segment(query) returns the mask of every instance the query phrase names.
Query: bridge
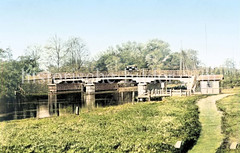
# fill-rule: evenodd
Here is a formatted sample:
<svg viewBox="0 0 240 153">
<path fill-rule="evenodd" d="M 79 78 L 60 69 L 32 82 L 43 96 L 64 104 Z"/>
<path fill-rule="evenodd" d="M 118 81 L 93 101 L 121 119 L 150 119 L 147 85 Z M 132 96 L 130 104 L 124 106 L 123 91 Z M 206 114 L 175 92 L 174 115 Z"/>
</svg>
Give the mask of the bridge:
<svg viewBox="0 0 240 153">
<path fill-rule="evenodd" d="M 191 71 L 183 70 L 185 71 L 175 70 L 151 70 L 143 69 L 138 71 L 129 71 L 107 72 L 101 72 L 97 71 L 92 73 L 58 73 L 52 74 L 48 73 L 42 74 L 28 78 L 28 80 L 41 81 L 48 80 L 48 85 L 49 93 L 54 93 L 74 91 L 79 91 L 83 92 L 87 94 L 95 94 L 101 92 L 112 91 L 116 91 L 121 92 L 128 91 L 137 92 L 137 98 L 139 99 L 150 98 L 154 98 L 167 96 L 178 95 L 190 95 L 194 90 L 196 86 L 196 79 L 200 72 L 201 71 Z M 183 91 L 174 91 L 167 89 L 167 84 L 172 81 L 178 81 L 186 85 L 187 90 Z M 148 89 L 147 85 L 152 85 L 155 84 L 159 88 L 152 89 Z"/>
</svg>

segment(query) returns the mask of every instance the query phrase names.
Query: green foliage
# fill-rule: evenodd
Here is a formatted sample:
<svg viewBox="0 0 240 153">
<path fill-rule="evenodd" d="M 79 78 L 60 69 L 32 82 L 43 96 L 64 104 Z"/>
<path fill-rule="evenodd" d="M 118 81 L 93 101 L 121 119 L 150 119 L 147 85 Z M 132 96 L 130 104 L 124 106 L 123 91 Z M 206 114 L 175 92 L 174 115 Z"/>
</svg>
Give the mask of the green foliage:
<svg viewBox="0 0 240 153">
<path fill-rule="evenodd" d="M 20 67 L 20 69 L 24 71 L 24 73 L 31 75 L 33 75 L 35 72 L 35 74 L 41 71 L 39 67 L 39 62 L 38 64 L 37 59 L 33 58 L 30 56 L 20 56 L 18 61 L 16 61 L 17 63 Z"/>
<path fill-rule="evenodd" d="M 108 69 L 107 68 L 107 64 L 104 62 L 106 61 L 108 57 L 108 53 L 101 53 L 103 54 L 99 55 L 98 59 L 95 63 L 95 70 L 103 71 L 107 71 Z"/>
<path fill-rule="evenodd" d="M 18 85 L 21 81 L 21 68 L 19 64 L 15 61 L 6 61 L 1 63 L 1 70 L 0 81 L 1 79 L 0 88 L 0 98 L 12 98 L 14 96 L 14 92 L 17 88 Z"/>
<path fill-rule="evenodd" d="M 110 47 L 105 52 L 101 53 L 96 62 L 95 69 L 98 69 L 100 71 L 113 71 L 124 70 L 127 65 L 136 65 L 139 69 L 145 68 L 152 69 L 175 70 L 180 70 L 180 61 L 182 61 L 182 69 L 192 70 L 196 69 L 199 65 L 199 61 L 197 56 L 197 52 L 194 50 L 186 50 L 179 53 L 178 52 L 172 53 L 169 48 L 169 44 L 161 40 L 153 39 L 146 43 L 142 44 L 134 42 L 128 42 L 121 45 L 117 45 L 116 48 Z"/>
<path fill-rule="evenodd" d="M 180 140 L 184 141 L 185 152 L 198 138 L 200 131 L 200 124 L 198 120 L 198 109 L 194 102 L 200 97 L 188 97 L 176 98 L 172 97 L 166 99 L 161 102 L 154 102 L 130 104 L 104 108 L 98 108 L 91 112 L 81 111 L 80 116 L 72 115 L 40 119 L 26 119 L 0 123 L 0 151 L 5 152 L 176 152 L 177 150 L 173 147 L 176 142 Z"/>
<path fill-rule="evenodd" d="M 24 95 L 35 95 L 42 94 L 40 95 L 44 94 L 47 95 L 48 93 L 48 89 L 47 82 L 45 83 L 33 82 L 29 82 L 29 83 L 25 81 L 22 85 L 21 83 L 21 88 L 23 89 Z"/>
<path fill-rule="evenodd" d="M 236 74 L 228 75 L 224 75 L 224 79 L 222 83 L 223 88 L 230 88 L 239 87 L 240 85 L 240 74 L 234 73 Z"/>
<path fill-rule="evenodd" d="M 199 64 L 200 64 L 200 62 L 197 56 L 197 51 L 190 49 L 186 50 L 182 50 L 180 53 L 180 58 L 182 61 L 181 65 L 183 70 L 195 70 L 197 69 Z"/>
<path fill-rule="evenodd" d="M 180 57 L 178 52 L 177 52 L 170 54 L 167 59 L 163 62 L 162 67 L 162 69 L 167 70 L 180 70 Z"/>
<path fill-rule="evenodd" d="M 4 49 L 0 48 L 0 60 L 1 62 L 7 60 L 11 59 L 12 56 L 11 49 L 9 48 Z"/>
<path fill-rule="evenodd" d="M 222 124 L 222 128 L 225 138 L 226 143 L 223 143 L 219 150 L 222 151 L 228 152 L 229 150 L 229 146 L 231 142 L 240 142 L 240 117 L 239 119 L 240 113 L 240 95 L 239 93 L 231 96 L 229 96 L 217 102 L 217 105 L 220 110 L 223 111 Z M 238 151 L 240 151 L 239 148 Z"/>
<path fill-rule="evenodd" d="M 39 72 L 39 66 L 37 62 L 29 56 L 22 56 L 17 60 L 15 60 L 9 59 L 9 56 L 6 57 L 5 55 L 1 54 L 0 53 L 0 57 L 2 57 L 2 59 L 0 59 L 0 69 L 1 73 L 0 78 L 0 98 L 13 98 L 15 93 L 19 88 L 23 78 L 24 78 L 24 75 L 21 74 L 24 72 L 24 74 L 31 74 Z M 10 50 L 4 50 L 4 54 L 10 55 L 11 54 Z M 3 53 L 3 51 L 0 52 Z"/>
<path fill-rule="evenodd" d="M 150 41 L 146 44 L 144 53 L 145 55 L 145 59 L 147 63 L 148 67 L 148 68 L 152 69 L 157 68 L 161 68 L 162 66 L 163 61 L 168 58 L 169 52 L 170 54 L 169 44 L 163 41 L 156 39 Z"/>
<path fill-rule="evenodd" d="M 96 60 L 96 64 L 95 69 L 98 69 L 100 71 L 113 71 L 124 70 L 127 65 L 131 65 L 135 64 L 136 65 L 140 68 L 146 68 L 146 64 L 148 64 L 145 62 L 144 49 L 142 45 L 135 42 L 128 42 L 121 45 L 117 45 L 116 48 L 111 47 L 109 48 L 99 56 L 97 62 Z"/>
</svg>

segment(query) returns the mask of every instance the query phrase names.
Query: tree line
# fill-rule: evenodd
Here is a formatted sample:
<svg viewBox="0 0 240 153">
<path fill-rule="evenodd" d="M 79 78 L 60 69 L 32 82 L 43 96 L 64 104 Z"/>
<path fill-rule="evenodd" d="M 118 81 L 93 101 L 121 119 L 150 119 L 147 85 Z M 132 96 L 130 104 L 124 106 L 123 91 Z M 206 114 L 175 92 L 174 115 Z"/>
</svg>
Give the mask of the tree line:
<svg viewBox="0 0 240 153">
<path fill-rule="evenodd" d="M 66 40 L 64 40 L 55 35 L 48 40 L 46 44 L 42 45 L 35 45 L 27 47 L 23 56 L 19 56 L 17 59 L 13 59 L 11 49 L 9 48 L 4 49 L 0 47 L 0 62 L 1 70 L 0 83 L 2 87 L 0 89 L 0 97 L 4 96 L 11 97 L 14 91 L 18 89 L 21 83 L 22 77 L 22 73 L 33 75 L 42 71 L 47 71 L 52 73 L 61 72 L 91 72 L 96 70 L 113 72 L 114 71 L 124 70 L 129 65 L 135 65 L 140 69 L 148 69 L 155 70 L 153 69 L 170 70 L 189 70 L 204 69 L 206 73 L 225 74 L 228 85 L 232 86 L 239 85 L 239 72 L 233 60 L 229 59 L 220 67 L 210 68 L 203 67 L 201 61 L 199 60 L 197 51 L 192 49 L 187 49 L 176 52 L 171 51 L 170 46 L 168 43 L 158 39 L 152 39 L 145 43 L 131 42 L 130 41 L 125 43 L 110 47 L 96 55 L 91 57 L 89 54 L 86 43 L 79 37 L 72 37 Z"/>
<path fill-rule="evenodd" d="M 57 36 L 53 36 L 44 46 L 36 45 L 27 48 L 26 56 L 27 55 L 45 68 L 48 72 L 89 72 L 97 70 L 102 71 L 116 71 L 123 70 L 129 65 L 136 65 L 140 69 L 144 68 L 149 69 L 176 70 L 182 69 L 193 70 L 198 68 L 200 64 L 200 60 L 199 60 L 197 55 L 197 51 L 192 49 L 182 50 L 179 52 L 172 52 L 168 43 L 158 39 L 154 39 L 149 41 L 145 43 L 129 42 L 110 47 L 104 51 L 101 52 L 97 55 L 91 58 L 85 42 L 81 39 L 77 37 L 73 37 L 68 39 L 64 41 Z"/>
</svg>

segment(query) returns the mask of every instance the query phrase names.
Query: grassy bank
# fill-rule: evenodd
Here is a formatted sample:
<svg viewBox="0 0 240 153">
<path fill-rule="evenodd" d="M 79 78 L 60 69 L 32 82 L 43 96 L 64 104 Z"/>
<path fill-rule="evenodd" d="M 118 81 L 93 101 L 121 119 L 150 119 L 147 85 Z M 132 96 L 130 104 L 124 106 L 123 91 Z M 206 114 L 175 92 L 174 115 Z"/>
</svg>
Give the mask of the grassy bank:
<svg viewBox="0 0 240 153">
<path fill-rule="evenodd" d="M 217 105 L 220 110 L 223 111 L 222 124 L 222 129 L 225 137 L 225 141 L 224 142 L 219 150 L 228 152 L 229 151 L 229 144 L 233 142 L 240 142 L 240 101 L 240 94 L 234 94 L 236 95 L 229 96 L 217 102 Z M 240 148 L 238 150 L 240 153 Z"/>
<path fill-rule="evenodd" d="M 200 123 L 198 120 L 198 109 L 195 103 L 200 97 L 179 97 L 168 98 L 161 102 L 153 102 L 132 104 L 103 108 L 99 108 L 91 112 L 82 111 L 80 115 L 72 115 L 40 119 L 28 119 L 5 122 L 0 122 L 0 152 L 33 152 L 31 151 L 40 152 L 114 152 L 112 151 L 123 152 L 175 152 L 174 145 L 177 141 L 181 140 L 185 142 L 185 148 L 191 147 L 198 137 L 200 132 Z"/>
</svg>

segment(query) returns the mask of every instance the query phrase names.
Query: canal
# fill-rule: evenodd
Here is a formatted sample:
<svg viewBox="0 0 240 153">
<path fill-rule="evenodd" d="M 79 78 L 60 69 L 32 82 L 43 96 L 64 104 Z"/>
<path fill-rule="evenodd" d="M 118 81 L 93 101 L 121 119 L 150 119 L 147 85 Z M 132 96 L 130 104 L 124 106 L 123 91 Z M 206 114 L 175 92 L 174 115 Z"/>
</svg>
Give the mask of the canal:
<svg viewBox="0 0 240 153">
<path fill-rule="evenodd" d="M 53 116 L 60 116 L 68 114 L 74 114 L 77 106 L 80 110 L 80 114 L 82 109 L 87 109 L 91 110 L 97 107 L 104 107 L 122 104 L 134 101 L 134 98 L 132 92 L 120 92 L 114 91 L 116 92 L 98 93 L 90 95 L 87 95 L 82 92 L 74 93 L 60 94 L 56 94 L 41 96 L 33 96 L 20 99 L 16 100 L 8 101 L 1 99 L 0 102 L 0 121 L 14 120 L 18 119 L 33 118 L 43 118 Z"/>
</svg>

